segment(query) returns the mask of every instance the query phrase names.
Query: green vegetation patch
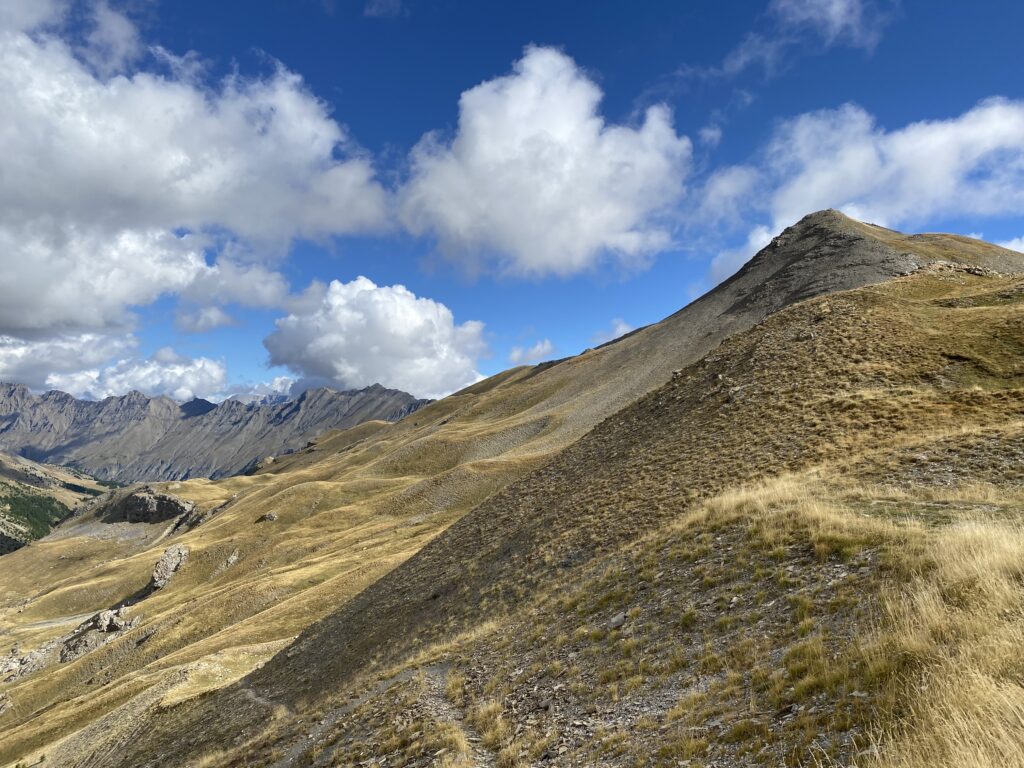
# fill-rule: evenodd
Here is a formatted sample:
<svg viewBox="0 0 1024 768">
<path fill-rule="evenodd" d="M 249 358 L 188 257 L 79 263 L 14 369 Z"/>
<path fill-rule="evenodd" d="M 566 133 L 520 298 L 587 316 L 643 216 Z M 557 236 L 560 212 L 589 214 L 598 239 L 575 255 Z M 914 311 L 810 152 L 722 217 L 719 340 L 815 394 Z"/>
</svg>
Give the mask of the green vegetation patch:
<svg viewBox="0 0 1024 768">
<path fill-rule="evenodd" d="M 35 494 L 11 487 L 0 488 L 0 508 L 12 521 L 25 525 L 31 538 L 35 539 L 46 535 L 54 525 L 62 520 L 70 513 L 70 509 L 60 502 L 48 496 Z"/>
</svg>

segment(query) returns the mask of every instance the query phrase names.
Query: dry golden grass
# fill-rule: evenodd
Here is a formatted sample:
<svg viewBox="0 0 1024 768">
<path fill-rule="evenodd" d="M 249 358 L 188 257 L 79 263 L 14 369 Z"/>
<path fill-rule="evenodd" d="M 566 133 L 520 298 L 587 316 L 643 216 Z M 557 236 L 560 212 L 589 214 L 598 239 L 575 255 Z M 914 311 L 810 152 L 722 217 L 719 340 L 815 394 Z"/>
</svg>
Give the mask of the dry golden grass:
<svg viewBox="0 0 1024 768">
<path fill-rule="evenodd" d="M 574 549 L 609 558 L 638 537 L 671 523 L 670 538 L 703 534 L 709 527 L 739 524 L 767 558 L 799 533 L 821 564 L 866 547 L 888 547 L 905 555 L 901 572 L 926 581 L 939 571 L 921 565 L 940 526 L 906 520 L 932 514 L 868 514 L 872 501 L 910 508 L 921 499 L 951 508 L 958 519 L 971 520 L 980 506 L 1012 507 L 1017 498 L 980 474 L 972 486 L 920 496 L 904 487 L 847 489 L 829 466 L 880 448 L 911 445 L 963 427 L 979 434 L 1020 415 L 1015 392 L 1024 373 L 1018 327 L 1023 308 L 1011 301 L 962 310 L 935 303 L 1014 287 L 1015 281 L 958 275 L 917 278 L 802 304 L 723 344 L 682 377 L 623 411 L 617 411 L 755 317 L 732 318 L 721 328 L 712 310 L 701 316 L 710 325 L 696 335 L 685 315 L 543 371 L 515 369 L 437 403 L 398 425 L 371 424 L 331 436 L 251 477 L 171 484 L 168 489 L 219 512 L 196 530 L 173 537 L 193 550 L 188 564 L 168 589 L 144 601 L 142 632 L 158 631 L 142 645 L 131 635 L 70 664 L 27 678 L 7 688 L 18 706 L 4 715 L 0 754 L 25 755 L 110 716 L 111 741 L 117 741 L 117 718 L 146 720 L 152 710 L 147 695 L 181 673 L 192 676 L 175 693 L 173 714 L 187 724 L 192 702 L 219 700 L 213 691 L 245 671 L 243 647 L 286 642 L 321 618 L 327 651 L 304 660 L 305 670 L 266 666 L 264 679 L 285 678 L 289 705 L 313 706 L 340 691 L 351 676 L 407 664 L 452 650 L 503 641 L 492 622 L 511 606 L 532 605 L 553 590 L 577 585 L 552 578 Z M 168 539 L 106 536 L 85 520 L 80 528 L 0 561 L 0 642 L 39 643 L 60 633 L 76 616 L 104 608 L 140 588 Z M 441 574 L 456 572 L 468 607 L 451 608 L 446 623 L 430 627 L 371 605 L 361 631 L 343 609 L 487 498 L 476 526 L 464 525 L 446 562 L 435 552 Z M 578 636 L 574 625 L 552 627 L 549 636 L 615 650 L 599 693 L 614 701 L 640 696 L 669 669 L 650 669 L 646 645 L 607 632 L 595 617 L 588 632 Z M 788 662 L 814 695 L 850 684 L 825 671 L 813 606 L 794 606 L 794 630 L 803 646 Z M 489 746 L 511 760 L 510 721 L 501 711 L 499 688 L 482 695 L 468 689 L 463 701 Z M 705 662 L 723 674 L 719 695 L 730 702 L 743 687 L 729 676 L 741 662 L 758 666 L 760 648 L 709 646 Z M 354 674 L 333 635 L 352 625 L 376 645 Z M 816 463 L 826 466 L 819 481 L 802 475 L 717 496 L 721 491 Z M 406 601 L 418 606 L 437 587 L 437 573 L 425 567 L 423 578 L 413 569 Z M 494 565 L 475 555 L 495 552 L 494 541 L 526 530 L 544 534 L 508 539 L 523 549 Z M 710 594 L 722 591 L 727 576 L 708 567 L 697 583 Z M 903 711 L 882 732 L 909 738 L 916 728 Z M 207 675 L 200 663 L 218 657 L 230 660 L 230 675 Z M 953 252 L 950 239 L 915 241 L 930 254 Z M 619 610 L 631 593 L 609 590 L 601 611 Z M 730 736 L 739 745 L 758 728 L 736 722 Z M 679 631 L 693 632 L 694 615 L 683 609 L 675 620 Z M 387 655 L 383 640 L 411 638 L 400 654 Z M 709 633 L 735 634 L 736 622 L 725 616 Z M 765 679 L 764 697 L 781 696 L 779 680 Z M 67 755 L 104 742 L 68 741 Z M 892 233 L 880 235 L 905 249 L 915 246 Z M 506 494 L 500 491 L 524 475 L 532 479 Z M 279 515 L 273 524 L 255 522 L 268 511 Z M 561 451 L 612 413 L 590 436 Z"/>
<path fill-rule="evenodd" d="M 887 601 L 888 622 L 866 652 L 902 656 L 915 674 L 907 675 L 907 714 L 895 723 L 884 725 L 877 737 L 880 755 L 873 763 L 891 768 L 922 768 L 939 765 L 1001 766 L 1006 768 L 1024 765 L 1024 664 L 1021 653 L 1024 642 L 1024 531 L 1019 524 L 979 522 L 954 525 L 929 534 L 924 566 L 910 584 Z"/>
<path fill-rule="evenodd" d="M 844 658 L 890 674 L 888 700 L 879 701 L 883 716 L 872 724 L 872 748 L 857 763 L 880 768 L 932 768 L 939 766 L 1015 767 L 1024 765 L 1024 594 L 1024 527 L 1019 523 L 967 519 L 938 527 L 927 527 L 916 522 L 869 519 L 851 509 L 851 502 L 881 496 L 916 501 L 913 492 L 846 483 L 843 496 L 808 478 L 792 477 L 723 494 L 677 524 L 681 527 L 740 518 L 754 523 L 764 536 L 780 535 L 798 520 L 808 529 L 812 543 L 851 541 L 870 542 L 883 548 L 895 573 L 910 574 L 908 582 L 887 587 L 882 602 L 886 613 L 873 633 L 859 640 L 857 653 Z M 929 489 L 921 494 L 929 501 L 968 502 L 972 504 L 1021 504 L 1021 489 L 978 484 L 946 489 Z M 791 651 L 787 659 L 821 657 L 813 642 Z M 849 669 L 851 679 L 861 673 Z"/>
</svg>

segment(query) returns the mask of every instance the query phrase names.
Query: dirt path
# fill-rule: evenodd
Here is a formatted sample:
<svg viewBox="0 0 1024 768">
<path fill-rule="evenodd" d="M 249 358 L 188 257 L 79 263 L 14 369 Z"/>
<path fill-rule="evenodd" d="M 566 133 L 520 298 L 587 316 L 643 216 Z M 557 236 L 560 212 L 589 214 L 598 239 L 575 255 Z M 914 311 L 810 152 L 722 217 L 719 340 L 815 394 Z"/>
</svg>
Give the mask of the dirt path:
<svg viewBox="0 0 1024 768">
<path fill-rule="evenodd" d="M 380 681 L 366 691 L 342 705 L 332 709 L 285 753 L 271 768 L 297 768 L 308 764 L 301 761 L 308 752 L 333 734 L 338 723 L 347 715 L 363 704 L 394 686 L 424 675 L 425 688 L 419 702 L 434 722 L 454 724 L 464 732 L 470 745 L 472 765 L 478 768 L 493 768 L 496 764 L 495 755 L 482 746 L 480 736 L 463 718 L 462 712 L 449 702 L 444 692 L 449 668 L 449 664 L 437 664 L 425 667 L 406 669 L 396 675 Z M 326 747 L 310 765 L 316 768 L 321 768 L 332 765 L 336 747 L 332 745 Z"/>
</svg>

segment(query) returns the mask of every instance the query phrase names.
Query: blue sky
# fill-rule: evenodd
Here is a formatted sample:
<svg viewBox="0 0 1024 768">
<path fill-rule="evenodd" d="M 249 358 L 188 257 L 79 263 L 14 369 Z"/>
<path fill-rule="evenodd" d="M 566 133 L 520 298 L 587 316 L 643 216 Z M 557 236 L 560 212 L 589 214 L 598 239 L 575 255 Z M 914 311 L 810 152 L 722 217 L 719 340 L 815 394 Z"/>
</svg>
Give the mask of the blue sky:
<svg viewBox="0 0 1024 768">
<path fill-rule="evenodd" d="M 965 3 L 874 0 L 761 0 L 757 2 L 566 2 L 471 3 L 452 0 L 164 1 L 12 0 L 0 12 L 0 133 L 9 149 L 0 167 L 0 259 L 0 377 L 96 398 L 133 388 L 185 398 L 323 384 L 351 388 L 377 382 L 434 397 L 518 363 L 565 356 L 672 313 L 725 277 L 782 228 L 810 211 L 829 206 L 899 229 L 961 232 L 1024 248 L 1024 85 L 1018 58 L 1024 6 L 1005 0 L 972 9 Z"/>
</svg>

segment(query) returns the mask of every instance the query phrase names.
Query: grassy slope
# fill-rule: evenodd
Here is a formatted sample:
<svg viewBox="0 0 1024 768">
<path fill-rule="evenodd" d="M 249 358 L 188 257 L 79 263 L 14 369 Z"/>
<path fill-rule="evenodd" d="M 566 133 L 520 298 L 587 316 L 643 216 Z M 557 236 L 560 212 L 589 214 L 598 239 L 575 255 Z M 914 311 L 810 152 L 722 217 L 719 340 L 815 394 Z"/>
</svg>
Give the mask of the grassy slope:
<svg viewBox="0 0 1024 768">
<path fill-rule="evenodd" d="M 605 423 L 549 466 L 488 501 L 476 512 L 489 530 L 465 518 L 400 570 L 425 593 L 419 609 L 402 609 L 382 593 L 398 586 L 399 571 L 383 579 L 372 603 L 360 603 L 295 647 L 296 653 L 255 675 L 250 686 L 294 705 L 300 715 L 283 718 L 239 752 L 214 758 L 214 763 L 271 764 L 298 744 L 304 759 L 329 764 L 389 755 L 389 764 L 426 765 L 442 747 L 454 763 L 473 759 L 474 737 L 500 766 L 549 757 L 568 764 L 635 764 L 691 758 L 694 765 L 807 764 L 817 758 L 903 766 L 1024 764 L 1020 714 L 1024 701 L 1015 649 L 1024 629 L 1020 518 L 1024 498 L 1014 457 L 1024 433 L 1023 283 L 949 272 L 925 275 L 800 305 L 735 339 L 676 380 Z M 429 555 L 458 550 L 461 574 L 447 573 Z M 303 698 L 289 699 L 287 676 L 303 668 L 308 678 L 291 681 Z M 1000 302 L 948 302 L 948 298 L 1011 296 Z M 349 699 L 363 685 L 374 694 L 350 709 Z M 358 636 L 373 626 L 375 649 L 364 649 Z M 623 628 L 608 625 L 619 611 L 629 616 Z M 321 638 L 337 651 L 318 655 Z M 404 639 L 382 649 L 380 637 Z"/>
<path fill-rule="evenodd" d="M 3 716 L 0 755 L 18 756 L 55 748 L 55 740 L 85 728 L 63 746 L 69 764 L 102 754 L 100 764 L 151 759 L 166 727 L 201 722 L 211 742 L 261 722 L 274 713 L 317 706 L 362 673 L 375 653 L 384 664 L 457 632 L 479 632 L 489 617 L 505 615 L 517 601 L 536 601 L 564 562 L 588 568 L 646 530 L 665 524 L 706 494 L 787 466 L 801 467 L 828 452 L 819 439 L 790 442 L 755 431 L 717 438 L 734 423 L 718 421 L 716 406 L 736 383 L 715 380 L 722 358 L 715 355 L 674 385 L 688 387 L 665 402 L 652 395 L 598 428 L 595 435 L 543 468 L 563 446 L 719 340 L 726 333 L 711 321 L 696 335 L 685 331 L 692 314 L 643 331 L 617 344 L 543 370 L 513 370 L 421 411 L 399 426 L 371 424 L 342 433 L 253 477 L 173 484 L 170 489 L 219 512 L 194 532 L 176 537 L 194 552 L 173 586 L 137 607 L 146 619 L 139 630 L 70 664 L 48 670 L 5 687 L 14 705 Z M 0 581 L 7 589 L 0 611 L 1 642 L 31 647 L 65 630 L 84 613 L 98 610 L 139 589 L 166 543 L 162 531 L 104 527 L 88 517 L 0 563 Z M 294 635 L 322 617 L 327 620 L 266 670 L 237 688 L 229 684 L 266 660 Z M 737 330 L 759 319 L 742 308 L 726 317 L 727 330 Z M 948 255 L 961 246 L 942 238 L 920 243 Z M 485 499 L 491 499 L 424 551 L 424 545 Z M 731 308 L 704 303 L 702 322 Z M 864 441 L 906 427 L 897 418 Z M 864 401 L 850 419 L 876 412 L 875 403 Z M 761 429 L 773 414 L 744 416 Z M 790 374 L 800 382 L 807 372 L 798 359 Z M 814 432 L 816 417 L 806 412 L 800 426 Z M 255 523 L 267 511 L 280 515 L 274 523 Z M 748 349 L 726 358 L 760 360 Z M 848 371 L 820 371 L 826 383 Z M 390 579 L 381 577 L 422 550 Z M 661 414 L 670 411 L 674 429 L 665 430 Z M 651 435 L 651 407 L 662 431 Z M 226 687 L 226 698 L 200 695 Z M 155 721 L 144 716 L 155 705 L 161 713 Z"/>
</svg>

